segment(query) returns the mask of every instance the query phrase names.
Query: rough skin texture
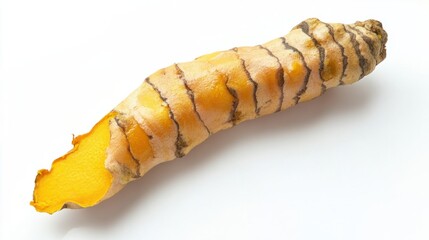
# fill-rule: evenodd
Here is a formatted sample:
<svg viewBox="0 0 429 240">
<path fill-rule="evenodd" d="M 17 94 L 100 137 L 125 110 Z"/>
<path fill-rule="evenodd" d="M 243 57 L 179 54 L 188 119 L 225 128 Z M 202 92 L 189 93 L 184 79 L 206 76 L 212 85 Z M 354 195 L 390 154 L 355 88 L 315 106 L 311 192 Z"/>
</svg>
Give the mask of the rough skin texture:
<svg viewBox="0 0 429 240">
<path fill-rule="evenodd" d="M 153 167 L 163 162 L 182 157 L 211 135 L 221 130 L 229 128 L 244 121 L 283 110 L 321 95 L 329 88 L 356 82 L 374 70 L 375 66 L 386 57 L 385 45 L 387 41 L 387 35 L 379 21 L 371 20 L 348 25 L 342 24 L 328 24 L 313 18 L 304 21 L 295 27 L 286 35 L 261 45 L 249 47 L 239 47 L 202 56 L 190 62 L 178 63 L 160 70 L 151 75 L 129 96 L 100 121 L 89 133 L 79 137 L 73 143 L 75 147 L 69 153 L 55 161 L 50 171 L 41 170 L 37 177 L 32 204 L 37 210 L 52 213 L 66 207 L 71 208 L 92 206 L 112 196 L 129 182 L 142 176 Z"/>
</svg>

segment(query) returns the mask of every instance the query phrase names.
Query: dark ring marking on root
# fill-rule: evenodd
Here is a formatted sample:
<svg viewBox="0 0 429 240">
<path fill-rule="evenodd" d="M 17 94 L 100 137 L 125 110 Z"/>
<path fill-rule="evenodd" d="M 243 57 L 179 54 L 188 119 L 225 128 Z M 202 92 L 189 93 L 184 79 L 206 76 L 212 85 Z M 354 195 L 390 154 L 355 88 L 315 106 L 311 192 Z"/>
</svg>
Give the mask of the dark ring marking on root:
<svg viewBox="0 0 429 240">
<path fill-rule="evenodd" d="M 285 84 L 284 75 L 284 70 L 279 58 L 272 53 L 269 49 L 261 45 L 259 45 L 259 47 L 266 50 L 270 56 L 271 56 L 276 59 L 277 62 L 279 66 L 277 69 L 276 76 L 278 84 L 278 86 L 280 90 L 279 105 L 276 110 L 276 112 L 279 112 L 282 108 L 283 101 L 284 97 L 284 82 Z"/>
<path fill-rule="evenodd" d="M 326 90 L 327 87 L 326 86 L 324 82 L 326 81 L 323 76 L 322 72 L 324 71 L 325 59 L 325 50 L 313 35 L 310 31 L 309 26 L 307 22 L 303 21 L 297 27 L 301 29 L 312 41 L 318 50 L 319 54 L 319 70 L 318 68 L 319 73 L 319 77 L 321 80 L 322 81 L 321 86 L 321 94 L 323 94 Z"/>
<path fill-rule="evenodd" d="M 239 103 L 239 99 L 236 90 L 229 86 L 228 87 L 229 78 L 227 75 L 227 80 L 225 81 L 225 85 L 228 91 L 233 98 L 232 106 L 229 117 L 228 121 L 232 123 L 233 126 L 235 126 L 240 119 L 239 113 L 236 111 Z"/>
<path fill-rule="evenodd" d="M 188 145 L 184 139 L 180 131 L 180 128 L 178 123 L 173 112 L 172 111 L 170 106 L 166 98 L 162 95 L 160 91 L 150 80 L 150 78 L 146 78 L 146 83 L 150 85 L 158 94 L 159 96 L 166 105 L 168 109 L 170 118 L 173 122 L 176 127 L 177 133 L 177 135 L 175 143 L 176 148 L 175 155 L 178 158 L 184 157 L 185 153 L 183 152 L 183 148 L 187 147 Z"/>
<path fill-rule="evenodd" d="M 364 41 L 367 45 L 370 50 L 372 56 L 376 62 L 377 65 L 378 63 L 376 56 L 377 55 L 376 50 L 374 47 L 374 43 L 373 40 L 364 33 L 359 29 L 358 28 L 353 26 L 349 26 L 351 29 L 358 33 L 358 34 Z"/>
<path fill-rule="evenodd" d="M 180 79 L 182 80 L 187 91 L 187 94 L 191 101 L 193 106 L 193 110 L 196 114 L 198 118 L 205 128 L 209 135 L 211 135 L 211 132 L 203 120 L 200 114 L 197 109 L 195 101 L 194 93 L 188 84 L 183 71 L 178 65 L 179 64 L 174 64 L 178 73 Z"/>
<path fill-rule="evenodd" d="M 301 96 L 306 92 L 309 79 L 311 73 L 311 69 L 308 66 L 302 53 L 296 48 L 292 46 L 287 43 L 285 38 L 283 37 L 281 37 L 282 43 L 284 45 L 285 49 L 289 49 L 295 52 L 299 55 L 300 59 L 304 64 L 304 66 L 306 70 L 306 74 L 300 90 L 298 91 L 294 97 L 295 104 L 299 103 L 300 99 Z"/>
<path fill-rule="evenodd" d="M 333 27 L 329 24 L 322 22 L 328 29 L 329 34 L 332 38 L 335 43 L 339 46 L 341 52 L 342 58 L 342 71 L 341 76 L 339 81 L 339 85 L 344 85 L 344 83 L 343 79 L 345 75 L 345 72 L 347 68 L 348 64 L 348 58 L 345 54 L 345 48 L 336 40 Z"/>
<path fill-rule="evenodd" d="M 121 130 L 124 135 L 127 142 L 127 149 L 130 154 L 130 155 L 132 159 L 136 164 L 136 174 L 135 178 L 137 178 L 141 176 L 140 169 L 140 161 L 137 159 L 135 157 L 132 151 L 131 150 L 130 143 L 127 134 L 126 127 L 122 124 L 117 116 L 115 116 L 114 119 L 116 123 Z M 130 171 L 132 170 L 128 169 L 129 172 L 132 172 Z"/>
<path fill-rule="evenodd" d="M 365 59 L 360 50 L 360 45 L 358 41 L 356 40 L 356 36 L 353 32 L 349 31 L 345 25 L 343 25 L 345 32 L 348 33 L 351 39 L 352 44 L 356 54 L 357 54 L 359 61 L 359 67 L 360 65 L 361 73 L 359 79 L 362 79 L 367 73 L 368 68 L 368 64 L 367 59 Z"/>
<path fill-rule="evenodd" d="M 255 112 L 256 116 L 260 116 L 259 115 L 260 108 L 258 108 L 258 103 L 257 94 L 258 84 L 251 76 L 246 66 L 245 60 L 240 57 L 238 53 L 238 49 L 236 48 L 231 49 L 236 53 L 240 61 L 244 71 L 245 71 L 248 81 L 250 81 L 252 83 L 253 87 L 253 98 L 255 106 Z"/>
</svg>

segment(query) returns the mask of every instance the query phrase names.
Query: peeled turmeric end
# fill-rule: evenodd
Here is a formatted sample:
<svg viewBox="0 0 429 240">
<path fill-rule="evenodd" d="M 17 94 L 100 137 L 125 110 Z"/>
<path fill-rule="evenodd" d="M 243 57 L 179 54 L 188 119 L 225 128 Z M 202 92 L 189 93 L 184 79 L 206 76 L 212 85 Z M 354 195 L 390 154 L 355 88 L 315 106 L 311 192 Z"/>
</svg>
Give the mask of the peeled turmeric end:
<svg viewBox="0 0 429 240">
<path fill-rule="evenodd" d="M 33 195 L 33 200 L 30 204 L 39 212 L 46 212 L 51 214 L 64 208 L 71 207 L 89 207 L 94 205 L 101 201 L 106 195 L 111 187 L 113 180 L 112 174 L 105 168 L 105 161 L 107 157 L 106 150 L 110 143 L 110 137 L 109 122 L 116 114 L 112 111 L 96 124 L 89 133 L 76 137 L 73 141 L 74 148 L 63 156 L 55 160 L 50 171 L 45 169 L 39 170 L 35 182 L 35 187 Z"/>
</svg>

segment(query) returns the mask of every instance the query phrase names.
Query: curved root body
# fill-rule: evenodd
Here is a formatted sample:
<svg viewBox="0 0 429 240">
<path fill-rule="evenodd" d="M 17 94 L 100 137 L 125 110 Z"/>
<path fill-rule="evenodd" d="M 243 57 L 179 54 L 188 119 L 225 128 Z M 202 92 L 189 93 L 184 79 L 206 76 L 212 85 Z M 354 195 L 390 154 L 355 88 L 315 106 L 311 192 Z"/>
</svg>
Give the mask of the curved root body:
<svg viewBox="0 0 429 240">
<path fill-rule="evenodd" d="M 286 109 L 299 103 L 310 100 L 324 93 L 327 89 L 341 85 L 354 83 L 371 72 L 386 56 L 385 47 L 387 36 L 379 21 L 371 20 L 348 25 L 323 23 L 317 19 L 308 19 L 297 26 L 287 35 L 264 44 L 251 47 L 239 47 L 202 56 L 191 62 L 175 64 L 157 71 L 146 79 L 143 84 L 105 117 L 87 134 L 80 136 L 73 141 L 74 149 L 54 162 L 51 171 L 41 170 L 37 176 L 32 204 L 39 211 L 52 213 L 66 207 L 87 207 L 92 206 L 113 195 L 129 182 L 140 177 L 157 164 L 182 157 L 212 134 L 245 121 Z"/>
</svg>

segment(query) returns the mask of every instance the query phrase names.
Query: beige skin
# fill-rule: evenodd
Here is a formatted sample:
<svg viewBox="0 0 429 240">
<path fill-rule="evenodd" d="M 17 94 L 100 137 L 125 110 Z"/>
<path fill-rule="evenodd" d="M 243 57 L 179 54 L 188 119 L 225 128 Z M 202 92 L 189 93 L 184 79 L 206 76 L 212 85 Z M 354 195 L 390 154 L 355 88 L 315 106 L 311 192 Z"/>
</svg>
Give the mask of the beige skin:
<svg viewBox="0 0 429 240">
<path fill-rule="evenodd" d="M 310 100 L 323 94 L 327 89 L 341 85 L 354 83 L 374 70 L 375 66 L 386 57 L 385 45 L 387 40 L 387 35 L 378 21 L 370 20 L 349 25 L 339 24 L 327 24 L 313 18 L 301 23 L 285 36 L 258 46 L 237 48 L 205 55 L 191 62 L 176 64 L 160 70 L 148 77 L 140 87 L 114 109 L 118 114 L 115 119 L 110 121 L 111 143 L 107 151 L 105 166 L 113 175 L 113 183 L 108 193 L 102 200 L 109 198 L 129 182 L 141 176 L 158 164 L 183 156 L 214 133 L 232 127 L 240 122 L 286 109 L 298 103 Z"/>
</svg>

